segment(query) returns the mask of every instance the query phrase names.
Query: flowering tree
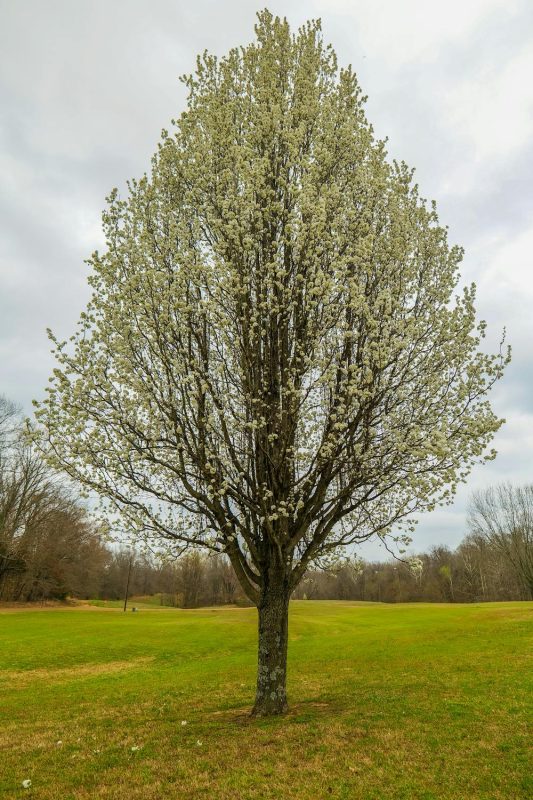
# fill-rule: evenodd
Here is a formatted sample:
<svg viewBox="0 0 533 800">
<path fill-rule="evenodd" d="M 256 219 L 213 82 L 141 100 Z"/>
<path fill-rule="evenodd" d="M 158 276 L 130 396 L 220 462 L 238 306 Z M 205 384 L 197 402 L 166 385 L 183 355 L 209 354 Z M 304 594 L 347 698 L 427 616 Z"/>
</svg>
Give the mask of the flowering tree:
<svg viewBox="0 0 533 800">
<path fill-rule="evenodd" d="M 148 176 L 131 183 L 126 200 L 113 190 L 103 218 L 108 248 L 90 259 L 93 296 L 70 343 L 53 338 L 58 364 L 45 401 L 38 406 L 42 446 L 50 462 L 101 495 L 132 529 L 143 535 L 226 553 L 248 597 L 258 606 L 259 658 L 255 714 L 278 714 L 286 709 L 286 665 L 289 597 L 308 566 L 337 552 L 340 547 L 399 531 L 412 514 L 449 500 L 500 425 L 485 398 L 489 387 L 500 376 L 506 359 L 477 352 L 485 326 L 476 326 L 473 285 L 454 298 L 462 250 L 450 246 L 434 211 L 420 198 L 407 165 L 387 162 L 383 142 L 376 141 L 363 112 L 363 98 L 351 68 L 339 70 L 333 50 L 323 44 L 319 22 L 310 22 L 293 36 L 286 21 L 259 13 L 255 42 L 220 59 L 205 53 L 187 82 L 189 102 L 172 135 L 165 131 Z"/>
</svg>

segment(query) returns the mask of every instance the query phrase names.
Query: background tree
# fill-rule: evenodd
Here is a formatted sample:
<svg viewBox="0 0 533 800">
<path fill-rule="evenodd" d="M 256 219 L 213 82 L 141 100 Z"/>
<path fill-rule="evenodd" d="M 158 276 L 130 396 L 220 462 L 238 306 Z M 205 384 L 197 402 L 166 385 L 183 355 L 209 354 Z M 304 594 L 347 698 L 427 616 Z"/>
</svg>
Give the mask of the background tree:
<svg viewBox="0 0 533 800">
<path fill-rule="evenodd" d="M 67 597 L 68 593 L 94 597 L 100 589 L 100 577 L 109 555 L 101 539 L 101 533 L 72 493 L 61 486 L 49 468 L 23 440 L 21 415 L 14 405 L 0 397 L 0 599 L 28 601 Z"/>
<path fill-rule="evenodd" d="M 8 574 L 19 571 L 23 566 L 17 555 L 15 542 L 18 528 L 18 509 L 21 502 L 26 495 L 25 486 L 32 481 L 28 474 L 21 480 L 20 470 L 15 466 L 18 460 L 15 446 L 17 442 L 17 428 L 16 421 L 19 412 L 15 405 L 6 398 L 0 394 L 0 595 Z"/>
<path fill-rule="evenodd" d="M 293 36 L 286 21 L 259 13 L 255 42 L 220 59 L 205 53 L 187 82 L 188 109 L 178 118 L 173 136 L 165 131 L 149 176 L 130 183 L 127 199 L 112 191 L 103 219 L 108 248 L 90 259 L 93 295 L 72 342 L 55 341 L 58 365 L 46 399 L 38 408 L 42 447 L 50 462 L 101 495 L 134 531 L 187 546 L 196 545 L 227 554 L 244 591 L 259 611 L 259 661 L 255 714 L 277 714 L 286 709 L 286 665 L 289 598 L 307 569 L 344 546 L 391 533 L 412 514 L 448 502 L 501 423 L 492 413 L 485 394 L 502 372 L 505 358 L 478 352 L 485 324 L 476 326 L 473 285 L 454 296 L 462 250 L 449 246 L 435 210 L 422 200 L 405 163 L 388 163 L 383 142 L 376 141 L 363 113 L 363 98 L 352 68 L 338 69 L 334 51 L 323 44 L 319 22 L 309 22 Z"/>
<path fill-rule="evenodd" d="M 529 595 L 533 600 L 533 485 L 516 487 L 508 483 L 475 492 L 471 497 L 468 519 L 470 530 L 474 536 L 482 537 L 501 553 L 510 564 Z"/>
<path fill-rule="evenodd" d="M 64 599 L 69 596 L 93 597 L 98 595 L 100 587 L 100 577 L 110 554 L 102 542 L 98 531 L 88 518 L 86 511 L 63 491 L 57 489 L 53 492 L 34 496 L 30 514 L 25 520 L 24 528 L 17 538 L 17 554 L 22 568 L 9 579 L 4 588 L 4 596 L 10 599 L 27 602 L 50 599 Z"/>
</svg>

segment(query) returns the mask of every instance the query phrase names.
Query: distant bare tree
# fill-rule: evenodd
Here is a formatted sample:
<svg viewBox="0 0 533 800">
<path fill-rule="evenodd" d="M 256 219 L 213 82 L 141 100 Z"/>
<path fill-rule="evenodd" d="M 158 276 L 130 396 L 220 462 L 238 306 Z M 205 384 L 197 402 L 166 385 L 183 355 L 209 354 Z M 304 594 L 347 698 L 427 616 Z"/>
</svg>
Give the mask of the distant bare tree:
<svg viewBox="0 0 533 800">
<path fill-rule="evenodd" d="M 206 556 L 206 574 L 205 578 L 209 605 L 224 604 L 233 604 L 240 600 L 242 595 L 238 581 L 234 571 L 228 559 L 220 555 Z"/>
<path fill-rule="evenodd" d="M 483 537 L 507 559 L 520 579 L 531 598 L 533 599 L 533 484 L 518 487 L 505 483 L 473 494 L 470 502 L 468 519 L 470 530 L 473 534 Z"/>
<path fill-rule="evenodd" d="M 57 483 L 57 478 L 24 440 L 21 434 L 21 419 L 17 407 L 5 398 L 0 396 L 0 599 L 31 601 L 76 594 L 80 596 L 95 596 L 99 590 L 101 576 L 109 554 L 100 540 L 99 533 L 73 494 Z"/>
<path fill-rule="evenodd" d="M 181 557 L 178 562 L 177 588 L 177 592 L 181 597 L 183 607 L 198 607 L 201 603 L 201 598 L 205 591 L 205 573 L 204 560 L 199 552 L 194 551 Z"/>
<path fill-rule="evenodd" d="M 491 565 L 490 556 L 492 552 L 490 546 L 484 537 L 475 536 L 471 534 L 464 539 L 456 552 L 460 567 L 460 590 L 462 595 L 461 599 L 470 601 L 488 600 L 489 583 L 488 579 L 491 572 Z"/>
<path fill-rule="evenodd" d="M 25 523 L 38 494 L 41 498 L 47 469 L 42 462 L 33 456 L 30 449 L 21 442 L 20 433 L 20 418 L 18 408 L 4 397 L 0 395 L 0 594 L 8 574 L 20 572 L 24 567 L 19 550 L 20 535 L 24 528 Z"/>
<path fill-rule="evenodd" d="M 65 493 L 59 491 L 36 499 L 32 511 L 17 541 L 19 557 L 24 566 L 24 570 L 10 579 L 11 599 L 27 601 L 43 600 L 48 598 L 63 599 L 71 595 L 90 597 L 96 595 L 99 589 L 99 579 L 109 555 L 86 511 Z"/>
</svg>

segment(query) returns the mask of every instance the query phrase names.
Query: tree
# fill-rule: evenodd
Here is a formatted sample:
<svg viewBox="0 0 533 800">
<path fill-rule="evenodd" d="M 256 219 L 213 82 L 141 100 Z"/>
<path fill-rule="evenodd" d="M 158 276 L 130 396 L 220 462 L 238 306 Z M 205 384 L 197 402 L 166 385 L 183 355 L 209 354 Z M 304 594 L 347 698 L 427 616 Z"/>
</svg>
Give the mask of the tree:
<svg viewBox="0 0 533 800">
<path fill-rule="evenodd" d="M 516 487 L 508 482 L 482 491 L 473 492 L 469 506 L 468 521 L 472 535 L 484 538 L 490 545 L 501 553 L 511 566 L 529 595 L 533 600 L 533 484 L 520 487 Z"/>
<path fill-rule="evenodd" d="M 4 454 L 8 447 L 8 444 L 16 427 L 16 420 L 19 413 L 20 413 L 15 404 L 10 401 L 4 396 L 0 394 L 0 457 L 4 457 Z"/>
<path fill-rule="evenodd" d="M 0 595 L 9 576 L 24 573 L 26 566 L 21 547 L 21 543 L 28 521 L 37 516 L 37 511 L 48 505 L 48 499 L 51 489 L 49 478 L 49 471 L 46 466 L 24 442 L 21 435 L 21 421 L 19 409 L 4 397 L 0 395 Z"/>
<path fill-rule="evenodd" d="M 18 574 L 12 576 L 10 590 L 6 597 L 16 600 L 33 601 L 51 598 L 64 599 L 70 595 L 90 597 L 96 595 L 100 587 L 100 577 L 110 554 L 102 543 L 100 533 L 93 525 L 85 510 L 62 490 L 57 489 L 53 492 L 34 497 L 30 515 L 25 521 L 24 528 L 17 540 L 17 551 L 23 567 Z"/>
<path fill-rule="evenodd" d="M 73 593 L 88 595 L 99 592 L 99 574 L 110 554 L 101 541 L 101 533 L 70 492 L 60 485 L 48 467 L 24 441 L 22 434 L 22 420 L 16 407 L 0 396 L 0 598 L 31 601 L 50 597 L 61 598 Z"/>
<path fill-rule="evenodd" d="M 492 413 L 485 394 L 502 373 L 507 357 L 478 352 L 485 326 L 475 322 L 474 285 L 454 297 L 462 251 L 449 245 L 434 206 L 426 206 L 405 163 L 388 163 L 384 143 L 376 140 L 363 112 L 364 101 L 352 68 L 338 69 L 334 51 L 323 43 L 319 22 L 309 22 L 293 36 L 286 22 L 263 10 L 258 16 L 255 42 L 220 59 L 208 54 L 198 59 L 195 73 L 184 79 L 189 91 L 187 110 L 177 119 L 173 136 L 165 130 L 149 176 L 131 182 L 125 200 L 114 189 L 103 217 L 108 249 L 90 258 L 93 295 L 72 342 L 61 342 L 51 334 L 58 364 L 45 401 L 37 405 L 41 446 L 51 463 L 99 494 L 140 535 L 227 553 L 246 595 L 258 606 L 259 658 L 255 714 L 278 714 L 286 709 L 286 667 L 289 597 L 308 567 L 333 556 L 343 546 L 408 529 L 410 515 L 449 501 L 502 422 Z"/>
</svg>

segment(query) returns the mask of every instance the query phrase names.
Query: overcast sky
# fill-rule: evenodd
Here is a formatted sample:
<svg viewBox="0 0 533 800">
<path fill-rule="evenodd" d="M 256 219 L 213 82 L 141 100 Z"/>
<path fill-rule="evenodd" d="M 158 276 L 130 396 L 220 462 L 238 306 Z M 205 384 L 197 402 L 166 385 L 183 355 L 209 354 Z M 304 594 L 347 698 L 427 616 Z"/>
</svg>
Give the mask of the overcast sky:
<svg viewBox="0 0 533 800">
<path fill-rule="evenodd" d="M 146 171 L 162 129 L 185 108 L 185 92 L 177 76 L 192 71 L 196 54 L 206 49 L 219 54 L 252 39 L 255 14 L 264 4 L 249 1 L 163 0 L 0 0 L 0 391 L 31 413 L 31 398 L 41 398 L 53 365 L 45 329 L 50 326 L 61 339 L 69 336 L 88 297 L 84 259 L 102 243 L 100 216 L 109 190 Z M 533 3 L 529 0 L 331 0 L 304 3 L 288 0 L 267 5 L 297 26 L 310 17 L 321 17 L 325 39 L 334 45 L 341 65 L 351 62 L 368 97 L 367 114 L 379 137 L 389 136 L 388 153 L 415 166 L 422 196 L 437 200 L 441 222 L 450 226 L 450 240 L 466 247 L 461 280 L 478 282 L 478 315 L 489 323 L 488 348 L 497 346 L 504 326 L 513 349 L 513 363 L 493 395 L 494 409 L 508 421 L 496 438 L 497 460 L 475 470 L 453 506 L 422 517 L 412 546 L 418 551 L 438 542 L 456 546 L 466 531 L 465 508 L 470 490 L 504 480 L 533 482 Z M 367 556 L 380 553 L 376 546 L 366 549 Z"/>
</svg>

